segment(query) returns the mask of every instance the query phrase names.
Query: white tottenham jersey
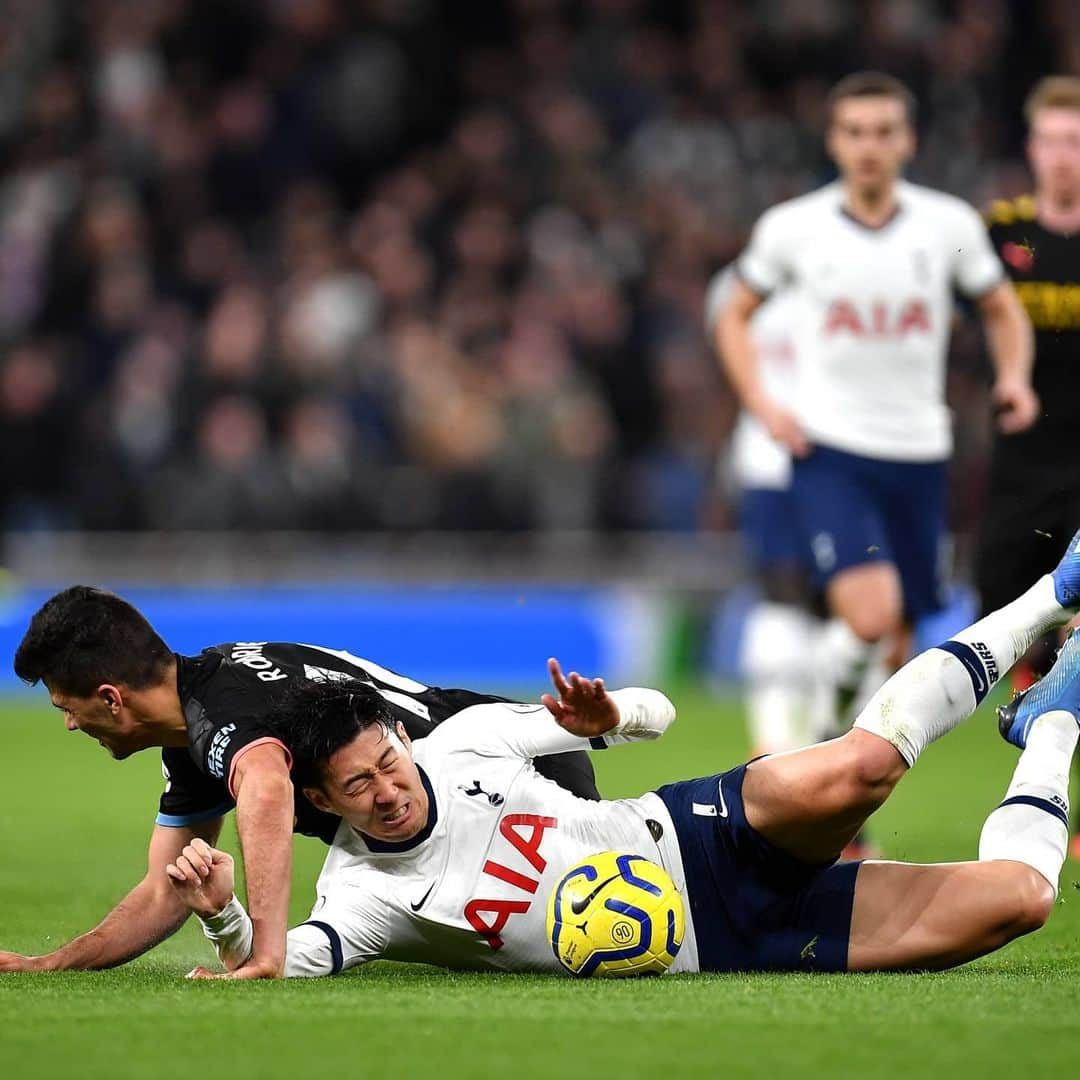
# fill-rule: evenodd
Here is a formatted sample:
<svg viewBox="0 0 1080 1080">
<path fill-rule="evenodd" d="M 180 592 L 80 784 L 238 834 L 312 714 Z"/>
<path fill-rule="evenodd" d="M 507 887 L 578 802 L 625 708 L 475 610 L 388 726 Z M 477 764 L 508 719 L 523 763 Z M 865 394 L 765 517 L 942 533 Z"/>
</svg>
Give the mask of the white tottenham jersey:
<svg viewBox="0 0 1080 1080">
<path fill-rule="evenodd" d="M 762 216 L 737 267 L 748 287 L 765 296 L 786 286 L 798 289 L 802 302 L 802 329 L 798 336 L 799 380 L 795 411 L 810 438 L 816 443 L 867 456 L 896 461 L 938 461 L 951 453 L 951 423 L 944 400 L 945 362 L 955 290 L 972 299 L 986 293 L 1002 280 L 1003 271 L 976 210 L 953 196 L 905 182 L 897 183 L 898 213 L 877 230 L 861 225 L 845 211 L 843 186 L 838 182 L 770 209 Z"/>
<path fill-rule="evenodd" d="M 797 378 L 795 336 L 799 328 L 798 293 L 792 289 L 784 289 L 771 294 L 752 316 L 750 331 L 755 350 L 760 381 L 767 395 L 781 406 L 793 408 L 797 395 Z M 749 411 L 741 410 L 731 438 L 728 466 L 734 483 L 742 489 L 761 488 L 785 491 L 790 486 L 791 468 L 790 454 L 786 447 L 772 438 L 765 427 Z M 729 266 L 715 275 L 707 290 L 705 306 L 706 334 L 715 345 L 718 319 L 730 296 L 736 277 L 734 266 Z"/>
<path fill-rule="evenodd" d="M 562 972 L 546 936 L 546 908 L 551 891 L 571 866 L 607 849 L 638 853 L 664 867 L 685 897 L 686 884 L 675 830 L 663 801 L 652 792 L 635 799 L 592 801 L 580 799 L 537 774 L 530 761 L 534 756 L 580 749 L 590 743 L 564 731 L 542 706 L 497 703 L 467 708 L 413 745 L 414 757 L 428 783 L 432 807 L 427 827 L 414 839 L 395 845 L 367 841 L 343 821 L 320 874 L 311 921 L 288 931 L 286 977 L 327 975 L 375 959 L 426 963 L 456 969 L 528 972 Z M 674 719 L 674 707 L 656 690 L 631 688 L 610 692 L 620 709 L 621 723 L 602 740 L 607 744 L 659 737 Z M 223 960 L 245 958 L 251 944 L 250 920 L 235 902 L 206 929 Z M 671 971 L 697 971 L 697 952 L 689 906 L 686 902 L 686 934 Z"/>
</svg>

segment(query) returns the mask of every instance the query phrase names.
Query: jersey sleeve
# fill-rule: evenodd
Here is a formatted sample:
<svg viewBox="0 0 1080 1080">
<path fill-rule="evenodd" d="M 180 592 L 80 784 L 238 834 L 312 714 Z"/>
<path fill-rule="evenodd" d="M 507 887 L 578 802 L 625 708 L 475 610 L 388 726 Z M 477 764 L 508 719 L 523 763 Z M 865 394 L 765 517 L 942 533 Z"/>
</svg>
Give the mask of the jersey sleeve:
<svg viewBox="0 0 1080 1080">
<path fill-rule="evenodd" d="M 460 740 L 476 753 L 515 756 L 527 759 L 589 748 L 600 749 L 626 742 L 656 739 L 665 732 L 675 718 L 674 706 L 660 691 L 643 688 L 626 688 L 608 692 L 619 708 L 621 719 L 616 728 L 602 736 L 590 739 L 573 735 L 558 724 L 544 706 L 494 706 L 471 709 L 448 721 L 444 730 L 430 737 Z"/>
<path fill-rule="evenodd" d="M 223 668 L 196 700 L 189 701 L 185 710 L 192 755 L 200 770 L 209 777 L 222 782 L 229 797 L 235 798 L 234 778 L 236 767 L 244 755 L 257 746 L 271 744 L 279 746 L 290 768 L 292 763 L 288 750 L 266 723 L 268 702 L 265 692 L 255 692 L 243 674 Z"/>
<path fill-rule="evenodd" d="M 976 299 L 988 293 L 1004 279 L 1004 270 L 983 219 L 974 208 L 957 201 L 950 232 L 950 242 L 953 248 L 953 280 L 958 291 L 967 298 Z"/>
<path fill-rule="evenodd" d="M 284 973 L 286 978 L 321 977 L 335 974 L 383 955 L 387 941 L 389 905 L 362 888 L 342 887 L 340 896 L 320 897 L 309 920 L 287 931 Z M 218 915 L 199 919 L 204 934 L 213 946 L 223 964 L 231 970 L 245 962 L 252 949 L 253 927 L 250 917 L 235 895 Z"/>
<path fill-rule="evenodd" d="M 183 748 L 165 748 L 162 752 L 162 770 L 165 786 L 160 798 L 156 824 L 167 827 L 185 827 L 222 816 L 233 809 L 234 802 L 223 783 L 201 772 Z"/>
<path fill-rule="evenodd" d="M 788 217 L 780 206 L 764 213 L 753 229 L 748 245 L 736 263 L 737 273 L 746 286 L 762 297 L 768 296 L 784 284 L 790 275 L 789 253 L 791 249 L 790 229 L 784 225 Z"/>
</svg>

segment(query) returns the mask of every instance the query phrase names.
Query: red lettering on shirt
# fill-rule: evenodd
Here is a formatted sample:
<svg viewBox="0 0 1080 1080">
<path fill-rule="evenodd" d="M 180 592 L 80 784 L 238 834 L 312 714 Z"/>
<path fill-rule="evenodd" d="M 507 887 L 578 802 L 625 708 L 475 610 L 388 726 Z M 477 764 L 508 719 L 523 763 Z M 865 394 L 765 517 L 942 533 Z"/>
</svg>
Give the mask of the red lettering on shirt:
<svg viewBox="0 0 1080 1080">
<path fill-rule="evenodd" d="M 497 950 L 503 946 L 503 941 L 499 935 L 512 914 L 526 912 L 530 906 L 530 901 L 497 900 L 472 899 L 466 905 L 463 913 L 475 932 L 485 939 L 493 950 Z M 491 922 L 486 922 L 480 913 L 489 913 L 495 915 Z"/>
<path fill-rule="evenodd" d="M 558 824 L 556 818 L 527 814 L 509 814 L 500 822 L 499 831 L 527 860 L 538 873 L 542 874 L 548 861 L 540 855 L 539 848 L 545 831 L 550 828 L 556 828 Z M 528 840 L 518 830 L 519 826 L 529 830 Z"/>
</svg>

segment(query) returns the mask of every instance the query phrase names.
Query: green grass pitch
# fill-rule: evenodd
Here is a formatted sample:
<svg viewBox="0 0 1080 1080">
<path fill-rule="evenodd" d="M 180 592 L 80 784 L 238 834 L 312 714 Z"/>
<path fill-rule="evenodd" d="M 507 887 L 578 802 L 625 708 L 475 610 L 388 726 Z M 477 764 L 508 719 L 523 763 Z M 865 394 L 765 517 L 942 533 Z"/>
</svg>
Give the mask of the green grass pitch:
<svg viewBox="0 0 1080 1080">
<path fill-rule="evenodd" d="M 1080 1052 L 1080 866 L 1069 862 L 1063 875 L 1061 900 L 1047 929 L 955 973 L 915 976 L 692 976 L 620 983 L 572 982 L 557 978 L 450 974 L 419 966 L 377 964 L 335 979 L 268 984 L 188 983 L 181 975 L 211 956 L 193 925 L 132 965 L 109 972 L 0 977 L 0 1078 L 265 1077 L 358 1076 L 518 1077 L 695 1076 L 742 1077 L 936 1075 L 999 1077 L 1068 1075 Z M 0 948 L 40 952 L 89 927 L 140 875 L 161 777 L 152 752 L 118 766 L 86 737 L 64 733 L 57 714 L 39 697 L 10 700 L 0 712 L 3 735 L 0 786 Z M 929 751 L 872 824 L 890 856 L 919 860 L 974 857 L 980 824 L 1004 791 L 1015 754 L 999 740 L 986 710 Z M 611 795 L 634 794 L 665 781 L 719 770 L 741 761 L 746 751 L 738 708 L 697 689 L 673 693 L 681 719 L 660 743 L 617 748 L 596 756 L 602 790 Z M 303 839 L 298 842 L 292 918 L 305 917 L 323 848 Z M 231 825 L 223 841 L 236 847 Z"/>
</svg>

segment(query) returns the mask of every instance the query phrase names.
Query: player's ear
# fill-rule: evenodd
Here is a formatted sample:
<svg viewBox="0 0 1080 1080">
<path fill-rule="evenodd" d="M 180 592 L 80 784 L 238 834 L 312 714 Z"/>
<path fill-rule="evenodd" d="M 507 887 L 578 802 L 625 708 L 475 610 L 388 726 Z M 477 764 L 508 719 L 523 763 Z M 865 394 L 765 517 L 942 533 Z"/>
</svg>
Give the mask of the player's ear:
<svg viewBox="0 0 1080 1080">
<path fill-rule="evenodd" d="M 325 794 L 319 787 L 308 787 L 304 786 L 302 790 L 305 797 L 320 811 L 333 814 L 337 813 L 333 808 Z"/>
<path fill-rule="evenodd" d="M 124 703 L 122 694 L 120 690 L 116 685 L 106 683 L 98 686 L 96 690 L 97 696 L 109 710 L 114 717 L 118 714 Z"/>
<path fill-rule="evenodd" d="M 412 754 L 412 743 L 402 722 L 400 720 L 395 722 L 395 733 L 405 747 L 411 758 Z"/>
</svg>

